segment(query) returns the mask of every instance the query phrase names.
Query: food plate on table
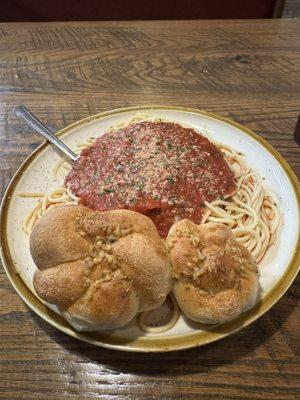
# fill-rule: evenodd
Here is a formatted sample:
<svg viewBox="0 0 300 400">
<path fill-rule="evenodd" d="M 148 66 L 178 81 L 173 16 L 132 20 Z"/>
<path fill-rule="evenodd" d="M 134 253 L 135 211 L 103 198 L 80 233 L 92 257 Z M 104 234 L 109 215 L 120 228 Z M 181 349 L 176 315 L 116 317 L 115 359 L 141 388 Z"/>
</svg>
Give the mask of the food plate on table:
<svg viewBox="0 0 300 400">
<path fill-rule="evenodd" d="M 216 145 L 216 159 L 220 151 L 233 172 L 236 188 L 232 184 L 225 185 L 230 179 L 223 164 L 217 165 L 210 171 L 211 191 L 199 201 L 199 209 L 185 207 L 181 215 L 175 209 L 181 198 L 189 195 L 188 185 L 180 196 L 172 192 L 181 177 L 175 173 L 164 175 L 164 169 L 173 167 L 171 162 L 161 166 L 159 179 L 164 182 L 170 196 L 167 202 L 156 193 L 155 201 L 145 211 L 134 197 L 133 193 L 141 193 L 145 196 L 154 191 L 152 186 L 147 187 L 147 180 L 140 181 L 134 168 L 127 177 L 133 176 L 132 189 L 125 189 L 130 210 L 148 215 L 155 224 L 162 237 L 166 237 L 171 226 L 167 242 L 173 265 L 179 260 L 173 242 L 185 235 L 180 232 L 183 219 L 192 219 L 204 227 L 210 224 L 224 224 L 252 255 L 258 265 L 260 293 L 254 307 L 252 301 L 228 321 L 223 323 L 216 323 L 215 315 L 198 319 L 199 310 L 191 310 L 184 306 L 189 301 L 178 286 L 174 292 L 180 307 L 187 314 L 180 313 L 175 299 L 172 295 L 157 310 L 139 315 L 123 327 L 109 331 L 95 332 L 85 332 L 74 328 L 61 316 L 61 308 L 42 300 L 43 290 L 38 298 L 32 281 L 37 269 L 30 252 L 28 235 L 45 212 L 49 215 L 55 212 L 57 202 L 71 206 L 79 202 L 75 192 L 85 199 L 85 205 L 89 206 L 89 198 L 85 186 L 78 181 L 76 174 L 69 172 L 71 167 L 65 164 L 60 155 L 47 143 L 42 144 L 23 163 L 13 178 L 4 196 L 1 212 L 1 255 L 6 273 L 20 296 L 37 314 L 60 330 L 81 340 L 100 346 L 127 351 L 157 352 L 178 350 L 202 345 L 215 341 L 235 332 L 254 321 L 275 304 L 288 288 L 298 272 L 300 263 L 299 230 L 300 191 L 297 179 L 285 160 L 265 141 L 248 129 L 230 120 L 207 112 L 177 107 L 146 106 L 126 108 L 98 114 L 79 121 L 61 130 L 58 135 L 63 142 L 74 151 L 91 148 L 97 138 L 108 132 L 115 132 L 133 123 L 151 123 L 173 124 L 191 135 L 197 132 Z M 197 185 L 202 191 L 200 176 L 205 175 L 206 162 L 200 166 L 191 159 L 191 171 L 185 171 L 185 181 Z M 159 136 L 153 139 L 149 136 L 150 144 L 164 150 L 170 161 L 175 153 L 173 139 L 162 143 Z M 101 200 L 112 199 L 117 181 L 104 179 L 98 192 Z M 187 151 L 176 149 L 179 157 L 196 152 L 191 143 Z M 155 204 L 169 204 L 163 208 L 168 218 L 162 219 Z M 255 223 L 244 228 L 243 223 L 248 217 Z M 213 147 L 206 150 L 207 157 L 213 156 Z M 153 177 L 151 171 L 143 170 L 143 176 Z M 166 322 L 167 329 L 159 329 L 162 320 Z M 70 186 L 64 186 L 66 173 Z M 122 175 L 122 168 L 115 167 L 116 171 Z M 184 280 L 190 272 L 183 270 Z M 153 153 L 154 161 L 158 153 L 154 148 Z M 88 162 L 89 150 L 84 150 Z M 204 138 L 204 146 L 210 146 Z M 101 243 L 109 249 L 109 245 Z M 141 149 L 140 144 L 135 148 Z"/>
</svg>

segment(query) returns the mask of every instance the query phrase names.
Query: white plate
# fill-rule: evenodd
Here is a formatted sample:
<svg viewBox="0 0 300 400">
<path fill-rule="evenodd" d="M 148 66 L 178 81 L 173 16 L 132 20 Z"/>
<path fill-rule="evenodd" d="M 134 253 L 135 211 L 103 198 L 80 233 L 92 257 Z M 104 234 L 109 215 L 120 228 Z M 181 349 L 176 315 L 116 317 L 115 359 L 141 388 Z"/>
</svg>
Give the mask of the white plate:
<svg viewBox="0 0 300 400">
<path fill-rule="evenodd" d="M 89 117 L 62 130 L 58 135 L 71 148 L 90 137 L 100 136 L 112 126 L 140 115 L 154 116 L 189 125 L 208 136 L 211 140 L 228 145 L 245 154 L 247 164 L 261 176 L 265 178 L 265 186 L 273 191 L 278 200 L 283 219 L 283 225 L 278 239 L 269 250 L 260 267 L 260 283 L 263 289 L 261 302 L 253 309 L 244 314 L 234 321 L 218 326 L 206 326 L 188 321 L 182 316 L 170 331 L 159 334 L 144 334 L 134 322 L 126 328 L 117 330 L 110 334 L 88 333 L 78 333 L 59 316 L 55 307 L 44 304 L 37 298 L 32 285 L 32 278 L 36 268 L 29 252 L 28 238 L 21 229 L 22 220 L 36 202 L 32 199 L 19 197 L 18 192 L 44 192 L 58 185 L 54 178 L 52 169 L 61 158 L 49 144 L 43 144 L 31 154 L 16 173 L 3 199 L 1 217 L 1 245 L 3 264 L 12 283 L 25 302 L 44 319 L 61 330 L 80 339 L 97 345 L 131 351 L 166 351 L 192 347 L 214 341 L 238 330 L 256 319 L 273 305 L 287 289 L 296 275 L 300 263 L 299 242 L 299 185 L 297 179 L 285 161 L 269 144 L 249 130 L 229 120 L 212 114 L 197 110 L 157 106 L 159 107 L 133 107 L 104 113 Z"/>
</svg>

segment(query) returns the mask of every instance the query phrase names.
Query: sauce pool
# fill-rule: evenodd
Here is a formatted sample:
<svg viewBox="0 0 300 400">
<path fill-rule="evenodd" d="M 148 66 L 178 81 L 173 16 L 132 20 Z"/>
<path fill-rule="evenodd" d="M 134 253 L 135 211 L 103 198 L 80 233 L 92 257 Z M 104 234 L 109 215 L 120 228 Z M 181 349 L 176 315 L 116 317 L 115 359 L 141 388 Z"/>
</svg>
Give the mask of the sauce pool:
<svg viewBox="0 0 300 400">
<path fill-rule="evenodd" d="M 98 138 L 92 146 L 83 150 L 66 178 L 66 183 L 74 194 L 79 197 L 82 204 L 95 210 L 103 211 L 117 209 L 129 209 L 146 215 L 152 219 L 162 237 L 166 237 L 172 224 L 186 217 L 196 223 L 200 223 L 204 209 L 204 201 L 210 202 L 218 198 L 225 198 L 231 195 L 236 188 L 233 174 L 224 159 L 222 153 L 214 144 L 191 128 L 187 128 L 172 122 L 156 122 L 144 121 L 131 124 L 123 128 L 108 132 Z"/>
</svg>

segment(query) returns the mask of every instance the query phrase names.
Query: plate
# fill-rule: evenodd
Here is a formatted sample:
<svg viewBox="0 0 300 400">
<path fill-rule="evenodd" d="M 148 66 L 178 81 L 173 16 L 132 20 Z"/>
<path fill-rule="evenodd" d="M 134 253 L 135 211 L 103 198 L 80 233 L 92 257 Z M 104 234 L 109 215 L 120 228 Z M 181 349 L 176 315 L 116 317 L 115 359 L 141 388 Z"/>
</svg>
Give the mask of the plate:
<svg viewBox="0 0 300 400">
<path fill-rule="evenodd" d="M 215 341 L 235 332 L 248 325 L 257 319 L 275 304 L 288 288 L 298 272 L 300 263 L 299 230 L 300 190 L 298 180 L 287 163 L 272 146 L 248 129 L 228 119 L 206 112 L 187 108 L 160 106 L 144 106 L 119 109 L 94 115 L 77 122 L 58 132 L 58 136 L 71 148 L 90 137 L 98 137 L 113 126 L 141 115 L 159 117 L 191 126 L 196 130 L 204 133 L 213 141 L 228 145 L 245 154 L 248 165 L 261 176 L 265 178 L 265 186 L 273 191 L 278 199 L 283 221 L 280 235 L 260 265 L 260 283 L 262 287 L 262 299 L 256 306 L 233 321 L 225 324 L 211 326 L 194 323 L 181 316 L 174 327 L 165 333 L 155 334 L 147 334 L 140 330 L 135 322 L 124 328 L 108 333 L 78 333 L 59 314 L 56 307 L 48 305 L 40 300 L 35 293 L 32 284 L 32 278 L 36 268 L 30 255 L 28 238 L 21 228 L 22 220 L 35 204 L 35 199 L 19 197 L 19 192 L 46 191 L 56 186 L 52 171 L 60 158 L 54 149 L 47 143 L 43 143 L 28 157 L 15 174 L 5 193 L 1 208 L 1 256 L 5 270 L 12 284 L 22 299 L 42 318 L 60 330 L 83 341 L 96 345 L 126 351 L 159 352 L 179 350 L 202 345 Z"/>
</svg>

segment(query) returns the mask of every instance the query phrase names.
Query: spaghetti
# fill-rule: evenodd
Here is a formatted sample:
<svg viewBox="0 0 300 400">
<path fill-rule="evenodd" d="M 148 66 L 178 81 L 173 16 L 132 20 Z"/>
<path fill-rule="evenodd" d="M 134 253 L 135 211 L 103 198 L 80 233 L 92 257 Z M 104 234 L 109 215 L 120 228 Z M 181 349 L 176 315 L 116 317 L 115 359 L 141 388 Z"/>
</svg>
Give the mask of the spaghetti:
<svg viewBox="0 0 300 400">
<path fill-rule="evenodd" d="M 74 204 L 78 204 L 79 199 L 71 193 L 69 189 L 63 186 L 59 186 L 46 194 L 38 193 L 18 193 L 22 197 L 40 197 L 39 201 L 38 201 L 34 207 L 26 217 L 23 221 L 22 226 L 23 231 L 27 234 L 30 235 L 32 231 L 33 227 L 37 220 L 43 216 L 47 211 L 56 206 Z"/>
<path fill-rule="evenodd" d="M 265 191 L 262 183 L 262 179 L 256 174 L 245 164 L 243 155 L 231 148 L 223 145 L 217 145 L 223 153 L 225 159 L 234 173 L 237 187 L 236 192 L 226 199 L 219 199 L 210 203 L 204 202 L 207 209 L 202 219 L 201 223 L 213 222 L 227 225 L 232 231 L 237 240 L 243 244 L 253 255 L 257 262 L 261 261 L 269 247 L 274 243 L 278 229 L 280 220 L 280 215 L 275 200 L 271 194 Z M 55 206 L 65 204 L 78 204 L 79 198 L 73 195 L 69 189 L 63 186 L 59 186 L 46 194 L 42 193 L 25 193 L 19 194 L 23 197 L 41 198 L 33 209 L 26 217 L 23 222 L 23 229 L 25 233 L 30 234 L 35 222 L 49 209 Z M 56 181 L 60 178 L 64 179 L 66 175 L 71 169 L 71 165 L 62 159 L 55 167 L 53 171 Z M 80 143 L 77 147 L 77 152 L 86 147 L 92 145 L 94 139 L 90 138 L 86 143 Z"/>
<path fill-rule="evenodd" d="M 154 310 L 150 311 L 142 312 L 140 315 L 138 320 L 139 326 L 144 332 L 149 333 L 155 334 L 165 332 L 169 330 L 174 326 L 177 321 L 179 317 L 179 309 L 176 301 L 173 295 L 171 294 L 167 296 L 172 300 L 172 306 L 173 310 L 171 319 L 165 324 L 160 326 L 155 326 L 147 325 L 146 322 L 147 316 Z"/>
<path fill-rule="evenodd" d="M 43 216 L 47 211 L 56 206 L 63 205 L 77 205 L 80 199 L 73 194 L 70 189 L 62 185 L 61 185 L 45 193 L 19 193 L 19 197 L 39 198 L 38 202 L 36 203 L 34 207 L 25 218 L 22 224 L 22 228 L 25 233 L 29 235 L 31 234 L 33 227 L 37 220 Z M 72 167 L 68 162 L 62 159 L 53 167 L 53 172 L 55 181 L 63 180 Z M 74 152 L 78 155 L 82 149 L 92 145 L 94 142 L 94 138 L 88 138 L 87 141 L 77 144 Z"/>
<path fill-rule="evenodd" d="M 244 164 L 243 156 L 231 148 L 219 145 L 229 165 L 234 172 L 237 186 L 236 192 L 227 199 L 219 199 L 210 203 L 205 202 L 207 210 L 202 219 L 201 223 L 213 222 L 227 225 L 232 231 L 237 240 L 243 244 L 251 253 L 258 263 L 261 261 L 269 247 L 274 243 L 278 229 L 280 220 L 280 215 L 275 201 L 273 197 L 270 193 L 266 192 L 262 184 L 262 179 L 257 175 L 248 167 Z"/>
<path fill-rule="evenodd" d="M 219 223 L 227 225 L 232 231 L 237 240 L 244 245 L 258 262 L 262 260 L 268 249 L 274 242 L 279 229 L 280 217 L 276 202 L 272 194 L 266 191 L 261 178 L 246 165 L 242 154 L 229 147 L 220 144 L 216 144 L 223 153 L 226 161 L 235 175 L 236 188 L 235 192 L 225 199 L 221 198 L 210 203 L 205 202 L 206 211 L 200 223 Z M 38 202 L 23 221 L 22 228 L 26 234 L 30 234 L 36 221 L 50 209 L 59 205 L 78 204 L 80 199 L 72 194 L 69 188 L 62 185 L 46 193 L 20 193 L 20 196 L 30 198 L 38 198 Z M 170 295 L 173 307 L 172 317 L 167 323 L 161 326 L 153 326 L 147 325 L 146 321 L 150 311 L 141 313 L 138 319 L 140 329 L 148 333 L 161 333 L 169 330 L 174 326 L 179 316 L 179 310 L 176 300 Z M 64 180 L 72 167 L 67 161 L 61 160 L 54 168 L 53 173 L 56 181 Z M 81 150 L 94 143 L 94 138 L 89 138 L 86 142 L 77 144 L 75 151 L 78 155 Z"/>
</svg>

